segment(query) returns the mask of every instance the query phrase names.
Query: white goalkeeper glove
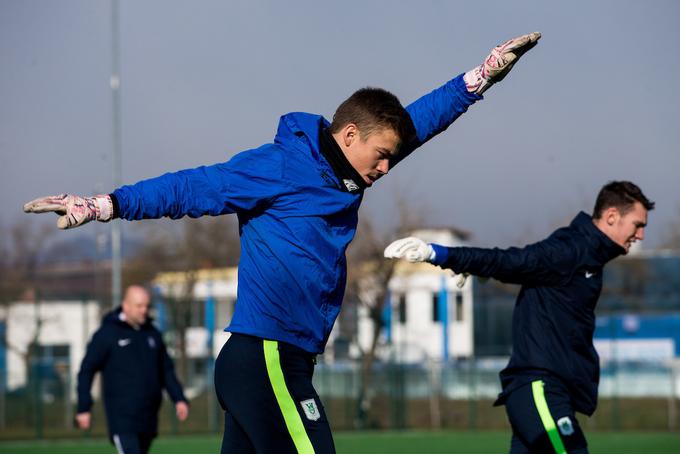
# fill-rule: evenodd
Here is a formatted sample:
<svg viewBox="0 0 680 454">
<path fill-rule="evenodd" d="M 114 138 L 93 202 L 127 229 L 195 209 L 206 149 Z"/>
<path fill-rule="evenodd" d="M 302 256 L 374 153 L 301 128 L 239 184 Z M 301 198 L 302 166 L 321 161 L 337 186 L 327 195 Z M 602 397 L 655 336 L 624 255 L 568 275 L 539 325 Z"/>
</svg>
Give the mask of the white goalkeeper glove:
<svg viewBox="0 0 680 454">
<path fill-rule="evenodd" d="M 56 222 L 59 229 L 68 229 L 82 225 L 93 220 L 97 220 L 103 222 L 109 222 L 113 217 L 113 204 L 110 195 L 99 195 L 92 197 L 82 197 L 66 194 L 63 194 L 55 196 L 51 196 L 39 198 L 25 204 L 23 208 L 25 213 L 35 213 L 54 212 L 61 215 Z"/>
<path fill-rule="evenodd" d="M 435 252 L 431 245 L 416 237 L 409 237 L 397 240 L 388 245 L 384 252 L 384 257 L 389 258 L 403 258 L 412 263 L 419 262 L 431 262 L 436 256 Z"/>
<path fill-rule="evenodd" d="M 539 32 L 532 33 L 511 39 L 500 45 L 494 48 L 481 65 L 465 73 L 464 78 L 468 91 L 480 95 L 488 89 L 493 84 L 502 80 L 508 73 L 521 56 L 536 45 L 541 36 Z"/>
<path fill-rule="evenodd" d="M 432 262 L 436 257 L 435 251 L 431 245 L 416 237 L 409 237 L 397 240 L 388 245 L 384 252 L 384 258 L 403 258 L 412 263 L 419 262 Z M 459 289 L 464 286 L 470 273 L 457 274 L 456 285 Z"/>
</svg>

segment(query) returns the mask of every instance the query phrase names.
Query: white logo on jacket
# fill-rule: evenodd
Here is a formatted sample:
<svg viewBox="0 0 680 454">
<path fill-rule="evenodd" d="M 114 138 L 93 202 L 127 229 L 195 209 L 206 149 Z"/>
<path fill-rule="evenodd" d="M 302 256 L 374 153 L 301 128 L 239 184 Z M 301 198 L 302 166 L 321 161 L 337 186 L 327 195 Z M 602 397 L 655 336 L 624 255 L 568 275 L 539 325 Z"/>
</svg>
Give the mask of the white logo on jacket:
<svg viewBox="0 0 680 454">
<path fill-rule="evenodd" d="M 586 279 L 590 279 L 591 277 L 595 275 L 595 273 L 594 272 L 590 272 L 586 271 L 585 274 Z"/>
<path fill-rule="evenodd" d="M 118 346 L 120 347 L 124 347 L 130 344 L 131 343 L 131 339 L 130 338 L 127 338 L 123 339 L 119 339 L 118 342 Z"/>
<path fill-rule="evenodd" d="M 348 191 L 351 192 L 355 191 L 361 188 L 352 180 L 350 179 L 343 179 L 343 183 L 344 183 Z"/>
<path fill-rule="evenodd" d="M 156 348 L 156 343 L 154 338 L 150 336 L 149 335 L 148 340 L 149 347 L 153 349 Z"/>
</svg>

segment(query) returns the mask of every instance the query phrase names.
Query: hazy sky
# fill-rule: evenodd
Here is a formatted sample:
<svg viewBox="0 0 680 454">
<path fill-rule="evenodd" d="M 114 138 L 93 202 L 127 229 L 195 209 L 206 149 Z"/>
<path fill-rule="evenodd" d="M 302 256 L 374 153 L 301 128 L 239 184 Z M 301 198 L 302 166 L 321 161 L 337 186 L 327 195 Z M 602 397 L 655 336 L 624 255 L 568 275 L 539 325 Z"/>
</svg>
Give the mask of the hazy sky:
<svg viewBox="0 0 680 454">
<path fill-rule="evenodd" d="M 647 247 L 657 246 L 673 222 L 680 222 L 680 26 L 680 1 L 658 1 L 434 1 L 135 1 L 121 0 L 121 31 L 123 180 L 126 184 L 174 170 L 225 161 L 239 151 L 271 141 L 280 115 L 290 111 L 309 111 L 330 117 L 339 103 L 359 87 L 380 86 L 396 93 L 405 105 L 482 61 L 493 46 L 513 36 L 537 30 L 543 33 L 542 41 L 515 68 L 511 75 L 444 133 L 427 144 L 367 192 L 361 216 L 374 216 L 386 225 L 396 216 L 395 192 L 422 209 L 430 225 L 451 225 L 473 231 L 475 245 L 512 245 L 516 240 L 539 240 L 558 223 L 569 221 L 580 209 L 589 211 L 600 186 L 610 179 L 631 179 L 658 205 L 650 217 Z M 66 192 L 87 195 L 111 190 L 112 117 L 110 1 L 101 0 L 0 0 L 0 222 L 6 226 L 21 218 L 21 204 L 35 197 Z"/>
</svg>

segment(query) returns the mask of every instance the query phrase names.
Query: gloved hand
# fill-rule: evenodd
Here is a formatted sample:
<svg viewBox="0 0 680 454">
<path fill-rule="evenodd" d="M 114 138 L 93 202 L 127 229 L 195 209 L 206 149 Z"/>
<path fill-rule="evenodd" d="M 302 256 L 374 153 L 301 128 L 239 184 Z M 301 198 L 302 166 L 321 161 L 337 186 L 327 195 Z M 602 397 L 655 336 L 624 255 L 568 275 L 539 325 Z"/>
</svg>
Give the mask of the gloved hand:
<svg viewBox="0 0 680 454">
<path fill-rule="evenodd" d="M 99 195 L 87 198 L 66 194 L 62 194 L 55 196 L 51 196 L 39 198 L 25 204 L 23 208 L 25 213 L 36 213 L 53 212 L 63 215 L 58 218 L 57 223 L 58 228 L 63 229 L 68 229 L 82 225 L 93 220 L 97 220 L 103 222 L 109 222 L 113 217 L 113 204 L 110 195 Z"/>
<path fill-rule="evenodd" d="M 388 245 L 384 252 L 384 258 L 403 258 L 412 263 L 419 262 L 432 262 L 437 255 L 431 245 L 416 237 L 408 237 L 397 240 Z M 461 289 L 465 284 L 467 279 L 470 275 L 469 273 L 457 274 L 456 286 Z"/>
<path fill-rule="evenodd" d="M 431 262 L 435 257 L 435 252 L 431 245 L 416 237 L 409 237 L 397 240 L 388 245 L 384 252 L 384 257 L 389 258 L 403 258 L 412 263 L 419 262 Z"/>
<path fill-rule="evenodd" d="M 502 80 L 508 73 L 521 56 L 536 45 L 541 36 L 539 32 L 532 33 L 511 39 L 493 49 L 482 64 L 466 73 L 464 79 L 468 91 L 480 95 L 488 89 L 493 84 Z"/>
</svg>

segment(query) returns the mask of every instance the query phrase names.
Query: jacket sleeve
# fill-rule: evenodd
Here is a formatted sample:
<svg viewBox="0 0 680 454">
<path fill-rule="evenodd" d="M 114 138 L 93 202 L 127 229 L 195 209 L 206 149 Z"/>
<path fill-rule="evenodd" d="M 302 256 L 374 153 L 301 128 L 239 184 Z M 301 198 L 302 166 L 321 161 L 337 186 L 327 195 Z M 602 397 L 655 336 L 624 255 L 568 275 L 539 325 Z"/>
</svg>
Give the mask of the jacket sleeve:
<svg viewBox="0 0 680 454">
<path fill-rule="evenodd" d="M 475 276 L 493 278 L 506 283 L 536 286 L 559 285 L 567 281 L 571 276 L 577 260 L 577 253 L 574 248 L 562 240 L 554 238 L 549 238 L 540 242 L 529 245 L 523 248 L 491 249 L 464 247 L 449 248 L 433 244 L 436 253 L 436 257 L 433 263 L 442 267 L 450 269 L 457 273 L 469 273 Z"/>
<path fill-rule="evenodd" d="M 163 341 L 161 336 L 159 336 L 161 349 L 160 355 L 161 353 L 162 381 L 163 385 L 171 399 L 175 403 L 181 401 L 188 402 L 183 392 L 182 386 L 176 376 L 173 362 L 167 352 L 167 349 Z"/>
<path fill-rule="evenodd" d="M 423 96 L 406 107 L 407 111 L 411 117 L 416 131 L 416 138 L 412 141 L 403 145 L 398 156 L 390 165 L 394 166 L 419 147 L 436 135 L 446 130 L 461 114 L 465 113 L 470 105 L 484 97 L 468 92 L 461 74 L 440 87 Z"/>
<path fill-rule="evenodd" d="M 206 215 L 218 215 L 251 210 L 265 206 L 273 201 L 286 188 L 281 178 L 283 171 L 283 156 L 279 148 L 273 145 L 266 145 L 257 149 L 245 151 L 236 155 L 229 162 L 171 173 L 116 189 L 113 193 L 117 202 L 118 216 L 124 219 L 133 220 L 167 217 L 177 219 L 187 215 L 194 218 Z"/>
<path fill-rule="evenodd" d="M 77 393 L 78 397 L 77 408 L 77 413 L 89 412 L 93 404 L 91 393 L 91 388 L 95 373 L 102 369 L 109 355 L 109 343 L 103 328 L 100 328 L 93 336 L 88 346 L 77 377 Z"/>
</svg>

